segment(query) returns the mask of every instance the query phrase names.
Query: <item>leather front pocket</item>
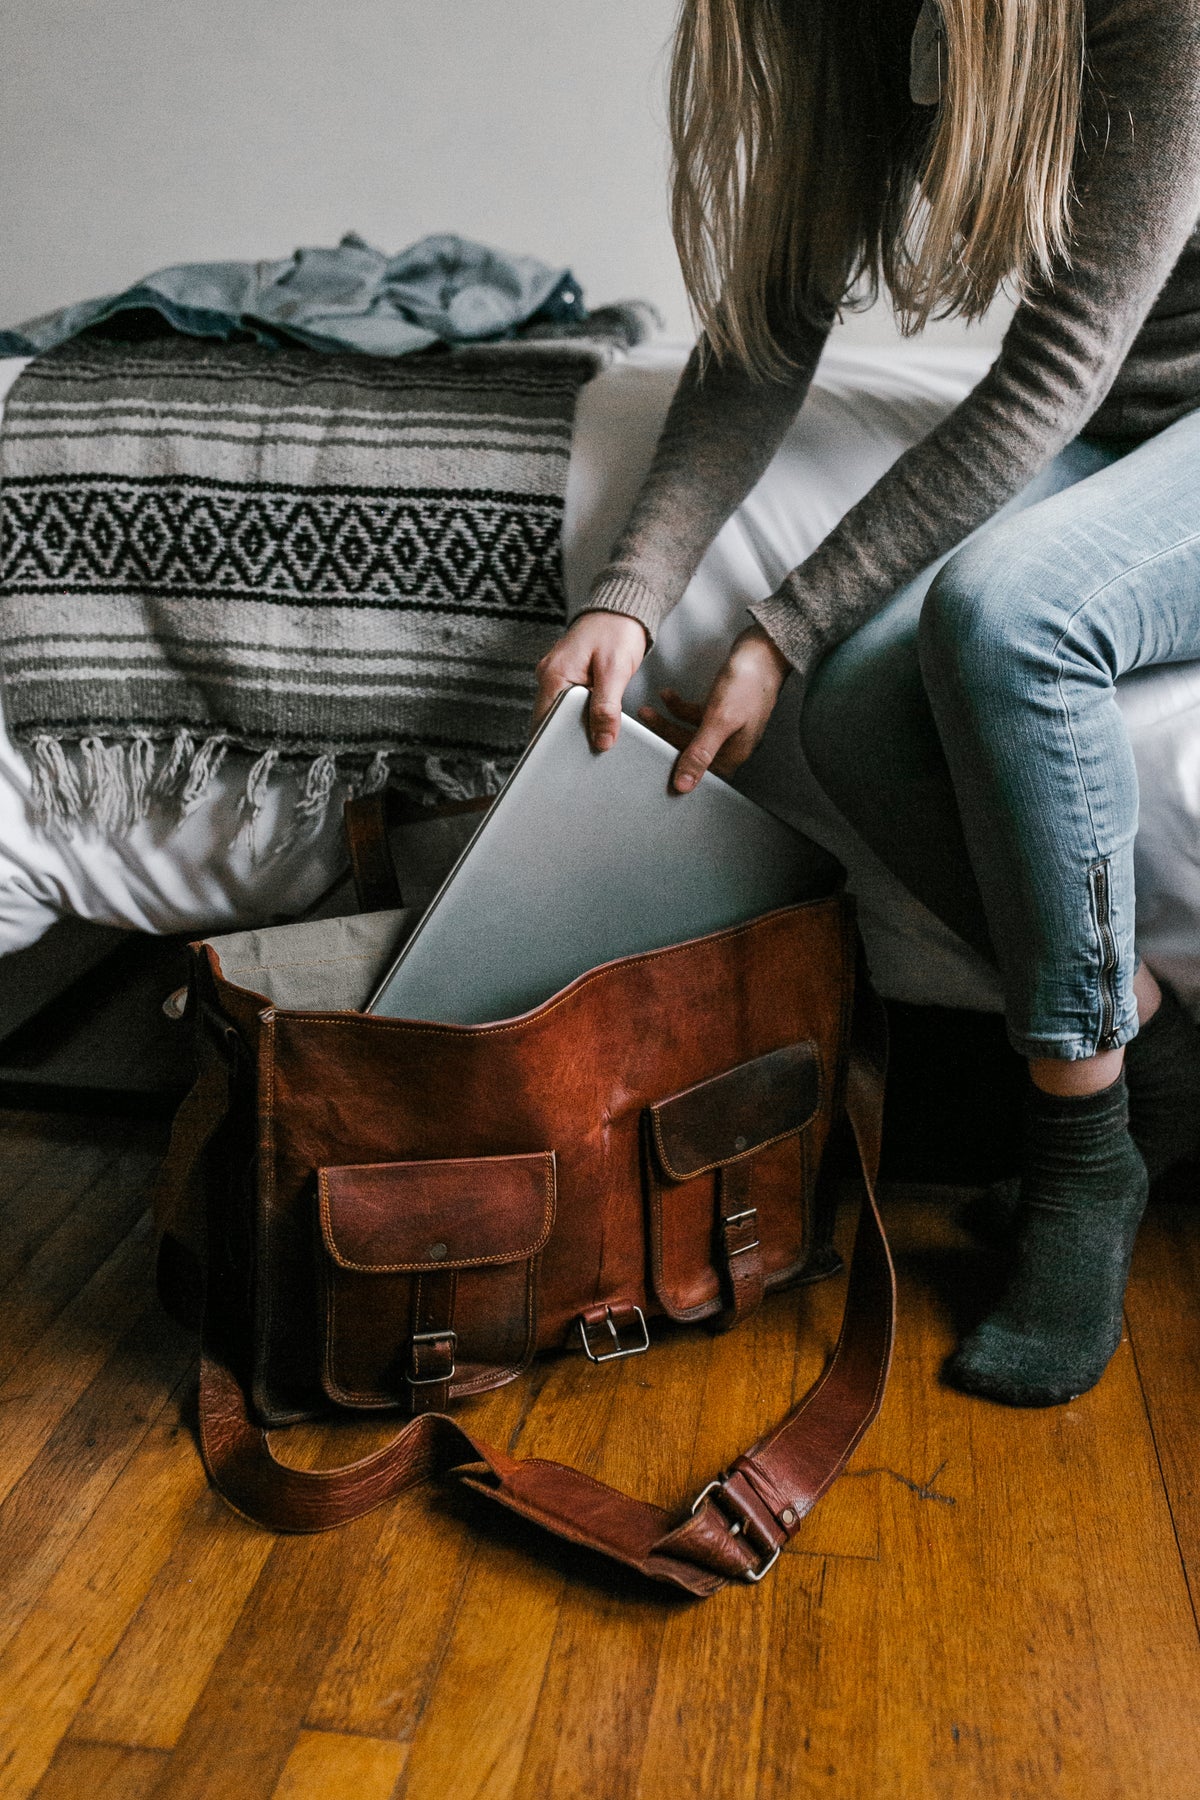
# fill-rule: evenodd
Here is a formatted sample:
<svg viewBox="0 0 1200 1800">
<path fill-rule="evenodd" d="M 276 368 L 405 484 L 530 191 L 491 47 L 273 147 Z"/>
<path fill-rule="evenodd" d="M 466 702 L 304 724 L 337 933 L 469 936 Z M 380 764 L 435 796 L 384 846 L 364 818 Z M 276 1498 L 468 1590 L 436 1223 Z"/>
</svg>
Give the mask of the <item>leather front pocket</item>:
<svg viewBox="0 0 1200 1800">
<path fill-rule="evenodd" d="M 329 1167 L 318 1172 L 319 1235 L 325 1310 L 324 1388 L 331 1399 L 353 1406 L 411 1405 L 424 1378 L 417 1344 L 441 1337 L 446 1340 L 446 1391 L 451 1399 L 482 1391 L 514 1378 L 529 1361 L 535 1337 L 535 1281 L 538 1257 L 552 1230 L 555 1211 L 555 1164 L 552 1152 L 523 1155 Z"/>
<path fill-rule="evenodd" d="M 812 1179 L 804 1132 L 819 1112 L 825 1094 L 821 1060 L 816 1044 L 804 1041 L 766 1054 L 648 1107 L 645 1117 L 651 1275 L 656 1295 L 668 1315 L 681 1320 L 703 1319 L 720 1311 L 727 1300 L 732 1255 L 755 1254 L 766 1286 L 777 1286 L 802 1272 L 807 1254 Z M 729 1231 L 729 1218 L 742 1221 Z"/>
</svg>

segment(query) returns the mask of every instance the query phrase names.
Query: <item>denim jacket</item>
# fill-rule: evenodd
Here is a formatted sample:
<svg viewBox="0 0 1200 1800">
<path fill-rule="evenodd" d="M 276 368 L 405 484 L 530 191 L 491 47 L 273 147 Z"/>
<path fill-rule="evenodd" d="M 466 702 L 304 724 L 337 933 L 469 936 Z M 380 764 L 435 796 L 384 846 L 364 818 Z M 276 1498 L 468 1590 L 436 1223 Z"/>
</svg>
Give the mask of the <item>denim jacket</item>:
<svg viewBox="0 0 1200 1800">
<path fill-rule="evenodd" d="M 587 317 L 579 287 L 569 272 L 448 234 L 430 236 L 389 258 L 351 232 L 334 248 L 302 248 L 277 261 L 184 264 L 157 271 L 123 292 L 75 304 L 0 333 L 0 355 L 28 355 L 47 350 L 87 328 L 126 312 L 152 310 L 181 333 L 221 339 L 248 335 L 270 346 L 293 340 L 317 349 L 396 357 L 440 342 L 457 343 L 507 337 L 533 320 L 550 325 L 581 322 Z"/>
</svg>

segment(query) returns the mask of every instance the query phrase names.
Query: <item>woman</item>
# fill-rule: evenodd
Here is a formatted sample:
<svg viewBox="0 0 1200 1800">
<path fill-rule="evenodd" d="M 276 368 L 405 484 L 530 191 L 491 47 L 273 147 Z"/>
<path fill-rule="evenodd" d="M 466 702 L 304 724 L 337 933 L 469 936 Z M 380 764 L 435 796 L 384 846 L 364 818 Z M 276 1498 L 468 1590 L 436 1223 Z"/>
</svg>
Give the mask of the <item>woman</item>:
<svg viewBox="0 0 1200 1800">
<path fill-rule="evenodd" d="M 673 65 L 674 225 L 685 276 L 702 328 L 629 523 L 584 612 L 539 667 L 539 715 L 566 683 L 588 684 L 593 747 L 615 742 L 624 687 L 719 527 L 763 471 L 796 413 L 838 307 L 885 284 L 909 330 L 946 313 L 977 318 L 1007 282 L 1021 302 L 992 371 L 943 423 L 898 462 L 752 616 L 701 708 L 664 693 L 669 713 L 643 715 L 681 749 L 673 785 L 686 794 L 706 769 L 732 772 L 758 743 L 785 677 L 806 682 L 805 751 L 835 801 L 909 888 L 1000 968 L 1009 1033 L 1032 1077 L 1012 1267 L 1000 1304 L 959 1347 L 948 1372 L 961 1387 L 1015 1404 L 1056 1404 L 1094 1385 L 1118 1344 L 1129 1261 L 1151 1174 L 1193 1148 L 1200 1131 L 1200 1055 L 1196 1031 L 1134 955 L 1133 850 L 1138 790 L 1113 683 L 1134 667 L 1200 657 L 1200 11 L 1193 0 L 941 0 L 736 0 L 684 0 Z"/>
</svg>

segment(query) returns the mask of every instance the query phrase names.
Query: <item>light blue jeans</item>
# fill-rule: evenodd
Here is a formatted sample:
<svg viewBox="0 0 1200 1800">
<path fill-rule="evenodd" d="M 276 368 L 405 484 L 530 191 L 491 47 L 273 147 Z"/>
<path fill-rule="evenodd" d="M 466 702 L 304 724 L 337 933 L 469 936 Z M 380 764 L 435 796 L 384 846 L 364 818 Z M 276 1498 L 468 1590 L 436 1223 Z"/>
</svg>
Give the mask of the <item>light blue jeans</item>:
<svg viewBox="0 0 1200 1800">
<path fill-rule="evenodd" d="M 1138 810 L 1137 773 L 1113 687 L 1118 677 L 1140 667 L 1200 658 L 1200 411 L 1133 448 L 1078 439 L 1021 495 L 957 550 L 908 587 L 819 666 L 806 697 L 802 729 L 809 765 L 833 801 L 910 891 L 1000 969 L 1010 1041 L 1026 1057 L 1080 1059 L 1123 1044 L 1136 1035 L 1134 842 Z"/>
</svg>

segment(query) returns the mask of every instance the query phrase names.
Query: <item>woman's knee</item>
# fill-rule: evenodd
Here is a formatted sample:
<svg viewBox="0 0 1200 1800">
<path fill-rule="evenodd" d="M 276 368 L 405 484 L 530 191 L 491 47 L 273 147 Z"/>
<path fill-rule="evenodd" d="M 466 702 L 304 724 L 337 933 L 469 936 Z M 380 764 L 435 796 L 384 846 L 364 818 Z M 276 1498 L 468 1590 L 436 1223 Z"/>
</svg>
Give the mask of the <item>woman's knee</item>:
<svg viewBox="0 0 1200 1800">
<path fill-rule="evenodd" d="M 1023 554 L 1013 531 L 986 535 L 956 552 L 938 573 L 926 596 L 919 623 L 918 646 L 922 676 L 931 695 L 947 684 L 1002 691 L 1027 686 L 1032 667 L 1047 660 L 1059 632 L 1063 597 L 1053 592 L 1044 567 Z"/>
</svg>

